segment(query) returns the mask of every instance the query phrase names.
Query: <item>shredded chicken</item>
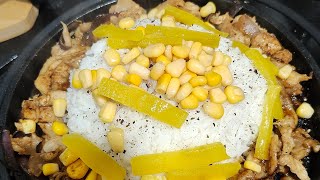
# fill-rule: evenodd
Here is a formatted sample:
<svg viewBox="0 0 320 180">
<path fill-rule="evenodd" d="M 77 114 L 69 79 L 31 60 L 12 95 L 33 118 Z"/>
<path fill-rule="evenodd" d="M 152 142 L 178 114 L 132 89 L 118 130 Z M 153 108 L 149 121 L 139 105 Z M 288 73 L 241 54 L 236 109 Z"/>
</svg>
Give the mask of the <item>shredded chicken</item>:
<svg viewBox="0 0 320 180">
<path fill-rule="evenodd" d="M 146 14 L 146 10 L 138 5 L 138 4 L 131 0 L 118 0 L 116 4 L 110 7 L 109 12 L 111 14 L 118 14 L 117 18 L 120 19 L 124 18 L 125 17 L 130 17 L 134 19 L 137 19 L 141 17 L 141 15 Z"/>
<path fill-rule="evenodd" d="M 281 134 L 281 139 L 283 143 L 282 152 L 282 154 L 290 154 L 290 153 L 294 147 L 294 141 L 292 137 L 292 132 L 295 127 L 294 120 L 289 116 L 285 116 L 285 118 L 281 120 L 279 120 L 276 124 Z"/>
<path fill-rule="evenodd" d="M 31 154 L 31 155 L 28 162 L 28 172 L 33 175 L 37 177 L 39 177 L 40 176 L 42 172 L 42 168 L 43 164 L 44 164 L 53 160 L 58 156 L 58 153 L 56 152 L 52 152 L 48 153 L 35 153 Z"/>
<path fill-rule="evenodd" d="M 319 152 L 320 148 L 320 145 L 318 141 L 313 139 L 312 138 L 305 130 L 301 128 L 298 128 L 293 132 L 292 137 L 294 140 L 295 145 L 291 153 L 294 158 L 299 160 L 307 156 L 312 150 L 315 152 Z"/>
<path fill-rule="evenodd" d="M 302 88 L 301 82 L 310 80 L 312 77 L 312 75 L 309 76 L 305 74 L 301 74 L 295 71 L 293 71 L 286 80 L 283 80 L 282 83 L 284 86 L 286 91 L 289 95 L 293 95 L 294 96 L 302 94 L 303 86 Z"/>
<path fill-rule="evenodd" d="M 280 153 L 282 144 L 281 143 L 280 139 L 279 141 L 279 136 L 277 134 L 273 134 L 271 141 L 270 147 L 270 151 L 269 153 L 270 157 L 268 165 L 269 166 L 268 170 L 268 174 L 271 175 L 274 173 L 278 165 L 278 154 Z"/>
<path fill-rule="evenodd" d="M 279 159 L 279 164 L 282 166 L 287 166 L 289 167 L 291 172 L 297 175 L 299 179 L 304 180 L 308 180 L 310 179 L 306 170 L 301 161 L 294 158 L 290 155 L 286 154 L 282 155 L 281 155 Z"/>
<path fill-rule="evenodd" d="M 249 170 L 245 170 L 241 172 L 240 172 L 237 177 L 237 180 L 254 180 L 255 178 L 255 173 L 253 171 Z"/>
<path fill-rule="evenodd" d="M 23 155 L 29 155 L 36 152 L 37 145 L 42 141 L 42 138 L 38 137 L 37 135 L 33 133 L 29 138 L 29 136 L 25 136 L 20 138 L 13 138 L 11 139 L 13 150 L 17 152 L 18 154 Z"/>
</svg>

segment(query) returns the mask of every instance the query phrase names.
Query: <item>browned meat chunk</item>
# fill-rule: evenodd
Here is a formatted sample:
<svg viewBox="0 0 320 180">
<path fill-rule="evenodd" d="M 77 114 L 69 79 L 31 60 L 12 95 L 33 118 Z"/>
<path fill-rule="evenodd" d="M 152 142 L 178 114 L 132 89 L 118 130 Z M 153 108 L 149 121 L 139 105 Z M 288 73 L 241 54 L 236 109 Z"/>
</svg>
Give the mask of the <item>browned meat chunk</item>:
<svg viewBox="0 0 320 180">
<path fill-rule="evenodd" d="M 41 175 L 42 171 L 42 168 L 43 164 L 47 163 L 47 162 L 51 161 L 58 156 L 58 153 L 56 152 L 51 152 L 49 153 L 33 153 L 30 157 L 28 163 L 28 172 L 33 175 L 37 177 Z"/>
<path fill-rule="evenodd" d="M 116 4 L 110 7 L 109 12 L 110 14 L 114 14 L 119 13 L 118 16 L 119 19 L 126 17 L 131 17 L 135 19 L 138 19 L 141 15 L 146 13 L 145 9 L 144 9 L 138 5 L 138 4 L 131 0 L 118 0 Z"/>
<path fill-rule="evenodd" d="M 285 80 L 282 81 L 283 86 L 284 85 L 286 92 L 290 95 L 298 95 L 302 93 L 303 88 L 301 84 L 300 84 L 301 82 L 310 80 L 312 77 L 312 75 L 309 76 L 305 74 L 301 74 L 293 70 L 289 77 Z"/>
<path fill-rule="evenodd" d="M 290 154 L 290 153 L 294 147 L 294 141 L 292 137 L 292 132 L 295 127 L 294 120 L 294 119 L 289 116 L 285 116 L 284 119 L 280 120 L 276 123 L 276 125 L 278 128 L 281 134 L 281 138 L 283 146 L 282 149 L 282 154 Z"/>
<path fill-rule="evenodd" d="M 292 54 L 289 50 L 285 49 L 282 49 L 282 50 L 275 52 L 272 57 L 275 59 L 284 63 L 287 64 L 290 62 L 291 62 L 292 58 Z"/>
<path fill-rule="evenodd" d="M 249 170 L 246 170 L 242 171 L 239 175 L 238 173 L 237 180 L 254 180 L 255 178 L 255 173 L 253 171 Z"/>
<path fill-rule="evenodd" d="M 252 37 L 259 33 L 260 31 L 259 27 L 253 19 L 247 15 L 240 15 L 240 16 L 237 21 L 233 23 L 233 26 L 238 29 L 238 30 L 244 34 L 249 35 L 251 37 Z"/>
<path fill-rule="evenodd" d="M 270 149 L 269 153 L 270 155 L 270 159 L 268 165 L 269 166 L 268 173 L 270 175 L 272 175 L 275 171 L 278 165 L 278 155 L 281 149 L 281 145 L 282 146 L 280 139 L 279 141 L 279 136 L 275 134 L 273 134 L 271 141 Z"/>
<path fill-rule="evenodd" d="M 308 180 L 310 179 L 306 170 L 301 161 L 294 158 L 290 155 L 284 154 L 286 155 L 281 155 L 279 159 L 279 163 L 281 166 L 285 166 L 289 167 L 291 172 L 297 175 L 299 179 L 304 180 Z"/>
<path fill-rule="evenodd" d="M 312 138 L 305 130 L 301 128 L 297 128 L 293 133 L 292 136 L 294 140 L 295 145 L 291 153 L 294 158 L 299 160 L 303 158 L 308 155 L 311 151 L 312 149 L 314 152 L 318 152 L 320 149 L 320 145 L 318 141 L 313 139 Z"/>
<path fill-rule="evenodd" d="M 12 145 L 14 151 L 21 155 L 29 155 L 36 152 L 36 148 L 37 146 L 42 140 L 41 138 L 34 134 L 31 134 L 31 137 L 27 136 L 20 138 L 13 138 L 11 139 Z"/>
<path fill-rule="evenodd" d="M 270 34 L 266 32 L 261 32 L 255 36 L 251 39 L 251 46 L 255 48 L 261 48 L 263 52 L 267 54 L 268 55 L 272 55 L 281 50 L 282 48 L 281 44 L 280 43 L 277 39 L 273 34 Z"/>
</svg>

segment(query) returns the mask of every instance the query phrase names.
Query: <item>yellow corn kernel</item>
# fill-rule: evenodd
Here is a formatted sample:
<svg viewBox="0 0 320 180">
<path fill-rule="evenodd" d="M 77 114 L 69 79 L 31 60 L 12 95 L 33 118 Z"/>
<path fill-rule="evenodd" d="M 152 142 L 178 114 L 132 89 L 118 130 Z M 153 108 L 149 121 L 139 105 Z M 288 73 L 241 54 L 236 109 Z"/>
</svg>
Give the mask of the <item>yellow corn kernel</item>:
<svg viewBox="0 0 320 180">
<path fill-rule="evenodd" d="M 213 55 L 215 51 L 214 50 L 213 48 L 206 46 L 202 46 L 202 50 L 206 53 L 210 55 Z"/>
<path fill-rule="evenodd" d="M 197 98 L 197 97 L 192 94 L 189 95 L 189 96 L 184 99 L 180 102 L 180 106 L 184 109 L 194 109 L 198 107 L 199 106 L 199 102 Z"/>
<path fill-rule="evenodd" d="M 186 83 L 182 85 L 178 91 L 175 97 L 175 99 L 178 103 L 179 102 L 187 97 L 191 94 L 193 88 L 191 84 L 190 83 Z"/>
<path fill-rule="evenodd" d="M 224 60 L 224 55 L 223 53 L 219 51 L 215 51 L 213 55 L 212 64 L 214 66 L 218 66 L 223 64 Z"/>
<path fill-rule="evenodd" d="M 311 118 L 314 113 L 314 110 L 310 104 L 306 102 L 304 102 L 297 108 L 296 112 L 299 117 L 304 118 Z"/>
<path fill-rule="evenodd" d="M 143 175 L 140 180 L 166 180 L 168 179 L 164 176 L 149 175 Z"/>
<path fill-rule="evenodd" d="M 192 91 L 192 93 L 200 102 L 205 101 L 208 97 L 208 90 L 203 87 L 195 87 Z"/>
<path fill-rule="evenodd" d="M 123 56 L 122 61 L 124 64 L 128 64 L 129 63 L 140 55 L 140 51 L 139 49 L 135 47 L 136 48 L 132 48 L 128 53 Z"/>
<path fill-rule="evenodd" d="M 191 78 L 192 79 L 188 82 L 194 87 L 198 86 L 202 86 L 206 84 L 207 84 L 207 80 L 205 76 L 198 76 Z"/>
<path fill-rule="evenodd" d="M 67 103 L 66 99 L 62 98 L 56 98 L 58 99 L 54 99 L 53 102 L 53 111 L 55 116 L 58 117 L 62 117 L 66 114 L 65 113 L 67 107 Z"/>
<path fill-rule="evenodd" d="M 104 58 L 104 59 L 109 66 L 115 66 L 120 64 L 120 54 L 115 50 L 111 48 L 110 48 L 108 49 L 107 49 L 103 56 Z"/>
<path fill-rule="evenodd" d="M 117 107 L 116 103 L 112 102 L 107 102 L 100 110 L 99 114 L 99 118 L 102 122 L 107 123 L 108 123 L 112 122 L 116 114 Z"/>
<path fill-rule="evenodd" d="M 208 66 L 207 68 L 206 66 L 206 73 L 212 71 L 213 66 L 212 68 L 212 66 Z"/>
<path fill-rule="evenodd" d="M 231 64 L 232 60 L 230 56 L 226 55 L 224 55 L 224 57 L 222 65 L 223 65 L 227 66 Z"/>
<path fill-rule="evenodd" d="M 156 8 L 151 9 L 148 13 L 148 15 L 147 15 L 149 19 L 154 19 L 155 18 L 157 13 L 158 13 L 158 9 Z"/>
<path fill-rule="evenodd" d="M 166 95 L 168 99 L 170 99 L 174 97 L 177 93 L 179 89 L 180 85 L 180 80 L 177 78 L 173 78 L 171 79 L 166 91 Z"/>
<path fill-rule="evenodd" d="M 96 89 L 92 91 L 92 95 L 95 102 L 99 107 L 103 107 L 108 101 L 108 98 L 105 97 L 98 94 L 98 89 Z"/>
<path fill-rule="evenodd" d="M 166 57 L 167 56 L 161 55 L 156 59 L 156 62 L 161 62 L 166 65 L 167 65 L 172 62 Z"/>
<path fill-rule="evenodd" d="M 207 53 L 203 52 L 202 51 L 198 57 L 199 62 L 204 66 L 207 68 L 208 67 L 212 67 L 212 59 L 213 59 L 212 55 L 208 55 Z"/>
<path fill-rule="evenodd" d="M 123 29 L 128 29 L 132 28 L 135 24 L 135 20 L 134 22 L 133 18 L 129 17 L 124 17 L 126 18 L 122 18 L 119 22 L 119 27 Z"/>
<path fill-rule="evenodd" d="M 18 131 L 21 131 L 26 134 L 34 133 L 36 130 L 36 122 L 34 120 L 26 119 L 21 119 L 20 118 L 19 123 L 15 123 L 15 125 Z"/>
<path fill-rule="evenodd" d="M 161 43 L 156 43 L 158 44 L 154 44 L 147 46 L 144 50 L 144 55 L 147 57 L 152 58 L 156 58 L 163 54 L 165 50 L 165 45 Z"/>
<path fill-rule="evenodd" d="M 180 83 L 180 84 L 184 84 L 190 81 L 191 79 L 192 78 L 198 76 L 196 74 L 188 70 L 186 71 L 179 77 Z"/>
<path fill-rule="evenodd" d="M 124 81 L 127 74 L 127 72 L 124 66 L 122 65 L 118 65 L 114 67 L 111 72 L 111 76 L 117 80 L 120 81 Z"/>
<path fill-rule="evenodd" d="M 240 88 L 236 86 L 234 86 L 230 85 L 226 87 L 224 91 L 227 97 L 228 102 L 232 104 L 238 103 L 239 102 L 243 100 L 244 98 L 244 93 L 241 88 Z"/>
<path fill-rule="evenodd" d="M 76 154 L 72 152 L 67 148 L 59 155 L 59 159 L 65 167 L 66 166 L 67 166 L 74 162 L 78 159 L 80 158 L 76 155 Z"/>
<path fill-rule="evenodd" d="M 162 17 L 162 21 L 161 25 L 164 26 L 171 27 L 175 27 L 176 26 L 175 19 L 173 16 L 169 16 L 167 15 Z"/>
<path fill-rule="evenodd" d="M 128 74 L 126 78 L 128 83 L 138 86 L 140 86 L 141 82 L 142 84 L 142 79 L 139 75 L 135 74 Z"/>
<path fill-rule="evenodd" d="M 93 85 L 92 84 L 91 88 L 96 88 L 97 74 L 97 70 L 91 70 Z"/>
<path fill-rule="evenodd" d="M 59 165 L 56 163 L 47 163 L 42 166 L 42 170 L 44 175 L 47 176 L 51 175 L 59 171 Z"/>
<path fill-rule="evenodd" d="M 190 49 L 188 47 L 184 46 L 173 46 L 172 49 L 172 54 L 179 58 L 180 58 L 184 59 L 188 57 Z"/>
<path fill-rule="evenodd" d="M 193 43 L 193 41 L 187 41 L 183 40 L 182 45 L 189 48 L 190 49 L 192 47 Z"/>
<path fill-rule="evenodd" d="M 231 73 L 228 67 L 223 65 L 218 66 L 214 67 L 213 67 L 212 71 L 218 74 L 222 77 L 221 83 L 224 87 L 225 86 L 232 84 L 233 80 L 232 74 Z"/>
<path fill-rule="evenodd" d="M 143 33 L 144 36 L 145 34 L 145 27 L 141 26 L 139 26 L 135 29 L 137 30 L 141 30 Z"/>
<path fill-rule="evenodd" d="M 210 102 L 205 102 L 203 106 L 203 108 L 205 112 L 206 113 L 211 117 L 216 119 L 220 119 L 224 114 L 224 109 L 222 105 L 223 104 L 219 104 Z"/>
<path fill-rule="evenodd" d="M 161 93 L 159 94 L 163 94 L 165 93 L 170 82 L 171 78 L 170 74 L 165 73 L 165 74 L 162 75 L 158 80 L 156 87 L 156 92 Z"/>
<path fill-rule="evenodd" d="M 170 63 L 166 66 L 166 72 L 170 74 L 173 77 L 181 77 L 179 76 L 183 73 L 185 66 L 186 68 L 186 61 L 182 59 L 181 59 L 174 61 Z"/>
<path fill-rule="evenodd" d="M 135 74 L 139 75 L 142 79 L 147 80 L 149 79 L 150 71 L 149 69 L 143 66 L 138 64 L 138 63 L 135 62 L 131 64 L 129 69 L 129 73 L 131 74 Z"/>
<path fill-rule="evenodd" d="M 122 153 L 124 150 L 124 133 L 123 129 L 119 128 L 112 128 L 108 134 L 107 133 L 107 138 L 112 150 L 116 153 Z"/>
<path fill-rule="evenodd" d="M 100 83 L 103 78 L 109 78 L 111 77 L 111 73 L 107 70 L 102 68 L 100 68 L 95 72 L 97 72 L 96 79 L 96 86 L 99 86 Z"/>
<path fill-rule="evenodd" d="M 222 79 L 221 75 L 212 71 L 207 72 L 205 74 L 206 79 L 207 77 L 207 84 L 210 86 L 217 86 L 221 83 Z"/>
<path fill-rule="evenodd" d="M 84 88 L 88 88 L 92 86 L 93 84 L 93 82 L 91 70 L 87 69 L 84 69 L 80 71 L 79 74 L 79 80 L 80 80 L 83 87 Z"/>
<path fill-rule="evenodd" d="M 189 54 L 189 59 L 194 59 L 198 58 L 199 55 L 202 49 L 202 44 L 199 42 L 194 42 L 191 47 Z"/>
<path fill-rule="evenodd" d="M 58 135 L 62 136 L 63 135 L 68 133 L 68 128 L 65 123 L 58 121 L 54 121 L 52 125 L 52 129 L 55 134 Z"/>
<path fill-rule="evenodd" d="M 204 75 L 206 70 L 206 69 L 198 60 L 194 59 L 190 59 L 187 63 L 187 67 L 190 71 L 195 73 L 199 75 Z"/>
<path fill-rule="evenodd" d="M 216 12 L 216 7 L 214 3 L 212 2 L 208 2 L 206 5 L 200 8 L 200 16 L 202 17 L 206 17 L 211 14 Z"/>
<path fill-rule="evenodd" d="M 279 78 L 280 76 L 280 78 L 285 80 L 286 79 L 290 76 L 291 72 L 295 69 L 290 65 L 288 64 L 279 69 L 278 76 Z"/>
<path fill-rule="evenodd" d="M 258 173 L 262 172 L 261 171 L 261 166 L 258 164 L 252 161 L 248 160 L 247 159 L 244 163 L 244 168 L 254 171 Z"/>
<path fill-rule="evenodd" d="M 227 100 L 227 97 L 225 93 L 219 88 L 213 88 L 215 89 L 211 89 L 209 93 L 209 97 L 211 102 L 216 103 L 222 104 L 223 103 Z"/>
<path fill-rule="evenodd" d="M 165 52 L 164 53 L 167 58 L 171 61 L 173 59 L 172 50 L 172 46 L 171 45 L 167 45 L 165 49 Z"/>
<path fill-rule="evenodd" d="M 97 178 L 98 174 L 94 171 L 92 169 L 88 175 L 85 180 L 97 180 Z"/>
<path fill-rule="evenodd" d="M 80 179 L 84 177 L 87 173 L 89 169 L 89 167 L 80 159 L 77 160 L 68 166 L 66 171 L 67 171 L 68 176 L 73 179 Z"/>
<path fill-rule="evenodd" d="M 157 80 L 164 74 L 166 66 L 161 62 L 157 63 L 152 67 L 150 74 L 150 76 L 153 80 Z"/>
<path fill-rule="evenodd" d="M 141 55 L 137 57 L 136 62 L 136 63 L 140 64 L 140 65 L 145 67 L 148 68 L 149 68 L 150 64 L 150 62 L 149 58 L 141 54 Z"/>
<path fill-rule="evenodd" d="M 81 89 L 82 87 L 82 86 L 81 82 L 79 78 L 79 74 L 80 70 L 78 69 L 73 72 L 72 82 L 72 86 L 76 89 Z"/>
</svg>

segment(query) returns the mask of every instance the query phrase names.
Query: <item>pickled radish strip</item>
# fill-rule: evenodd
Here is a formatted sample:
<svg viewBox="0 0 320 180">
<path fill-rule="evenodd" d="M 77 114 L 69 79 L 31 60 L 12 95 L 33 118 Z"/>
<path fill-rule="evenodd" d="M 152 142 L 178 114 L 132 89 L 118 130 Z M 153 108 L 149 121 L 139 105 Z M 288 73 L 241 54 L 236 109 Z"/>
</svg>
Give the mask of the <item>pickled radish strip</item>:
<svg viewBox="0 0 320 180">
<path fill-rule="evenodd" d="M 237 41 L 233 41 L 232 43 L 232 47 L 236 47 L 240 49 L 239 50 L 243 53 L 245 53 L 248 49 L 249 51 L 249 47 L 244 44 L 241 42 Z"/>
<path fill-rule="evenodd" d="M 168 15 L 173 16 L 175 19 L 177 21 L 187 25 L 191 25 L 195 24 L 200 26 L 207 30 L 211 31 L 224 37 L 228 37 L 228 33 L 222 32 L 207 24 L 203 21 L 192 14 L 190 13 L 175 7 L 168 5 L 165 9 L 165 14 Z"/>
<path fill-rule="evenodd" d="M 225 147 L 220 143 L 215 143 L 188 149 L 170 152 L 165 152 L 156 154 L 152 154 L 137 156 L 132 158 L 131 161 L 132 171 L 134 175 L 144 175 L 160 173 L 165 172 L 171 172 L 171 171 L 197 168 L 203 166 L 207 166 L 212 163 L 224 160 L 230 158 L 226 153 Z"/>
<path fill-rule="evenodd" d="M 142 39 L 144 37 L 143 32 L 144 31 L 138 30 L 128 30 L 122 29 L 113 25 L 114 24 L 107 24 L 109 25 L 103 24 L 105 25 L 101 25 L 98 27 L 92 32 L 95 37 L 100 38 L 105 38 L 105 37 L 118 39 L 125 40 L 138 41 Z"/>
<path fill-rule="evenodd" d="M 256 143 L 254 156 L 259 159 L 268 160 L 269 158 L 269 149 L 272 135 L 273 125 L 274 108 L 276 101 L 277 97 L 280 93 L 281 89 L 281 86 L 277 85 L 269 85 L 264 104 L 262 115 L 262 119 L 261 123 L 259 127 L 258 136 Z"/>
<path fill-rule="evenodd" d="M 167 179 L 170 180 L 192 180 L 221 179 L 227 179 L 236 175 L 240 169 L 241 167 L 240 163 L 236 162 L 232 162 L 234 163 L 228 163 L 214 164 L 210 166 L 197 168 L 194 169 L 180 170 L 169 172 L 166 175 Z"/>
<path fill-rule="evenodd" d="M 206 46 L 213 47 L 211 48 L 216 48 L 219 46 L 220 38 L 218 35 L 211 33 L 196 31 L 181 28 L 173 27 L 157 26 L 147 25 L 145 29 L 146 36 L 152 37 L 161 36 L 169 38 L 175 37 L 173 38 L 180 38 L 188 41 L 192 41 L 199 42 Z"/>
<path fill-rule="evenodd" d="M 129 107 L 133 109 L 150 116 L 157 120 L 168 124 L 177 128 L 180 128 L 185 121 L 188 115 L 186 111 L 176 107 L 169 103 L 145 91 L 138 88 L 131 87 L 120 83 L 116 81 L 104 78 L 101 82 L 98 89 L 98 94 L 107 97 L 121 104 Z"/>
<path fill-rule="evenodd" d="M 122 180 L 124 179 L 126 174 L 126 170 L 122 167 L 114 160 L 107 154 L 101 150 L 99 148 L 89 141 L 85 139 L 85 138 L 78 134 L 68 134 L 63 136 L 62 140 L 63 144 L 67 146 L 69 150 L 76 154 L 78 156 L 79 156 L 82 161 L 95 172 L 108 179 L 118 180 Z"/>
</svg>

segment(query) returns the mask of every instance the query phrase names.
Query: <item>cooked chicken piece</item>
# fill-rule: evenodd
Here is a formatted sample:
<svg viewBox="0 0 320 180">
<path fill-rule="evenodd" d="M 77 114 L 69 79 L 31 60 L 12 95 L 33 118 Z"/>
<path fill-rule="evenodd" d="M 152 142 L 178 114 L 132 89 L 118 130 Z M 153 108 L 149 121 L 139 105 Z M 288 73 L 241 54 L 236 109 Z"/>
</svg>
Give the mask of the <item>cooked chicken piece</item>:
<svg viewBox="0 0 320 180">
<path fill-rule="evenodd" d="M 282 83 L 286 89 L 286 92 L 290 95 L 298 95 L 302 93 L 303 88 L 301 84 L 300 83 L 304 81 L 308 81 L 308 80 L 312 79 L 312 74 L 309 76 L 305 74 L 299 74 L 298 72 L 294 71 L 293 70 L 287 79 L 282 81 Z"/>
<path fill-rule="evenodd" d="M 299 160 L 307 156 L 311 151 L 312 150 L 315 152 L 319 152 L 320 148 L 320 143 L 316 140 L 312 139 L 312 138 L 305 130 L 301 128 L 298 128 L 293 132 L 292 136 L 294 140 L 295 146 L 291 153 L 294 158 Z"/>
<path fill-rule="evenodd" d="M 182 9 L 192 14 L 197 17 L 201 18 L 200 13 L 200 7 L 197 5 L 191 2 L 185 2 L 184 6 L 182 6 Z"/>
<path fill-rule="evenodd" d="M 251 38 L 251 46 L 255 48 L 261 48 L 263 52 L 267 54 L 268 55 L 272 55 L 276 53 L 276 52 L 281 50 L 282 48 L 281 44 L 280 43 L 276 37 L 272 34 L 265 32 L 261 32 Z"/>
<path fill-rule="evenodd" d="M 249 170 L 245 170 L 241 172 L 240 172 L 237 177 L 236 179 L 239 180 L 254 180 L 255 178 L 255 173 L 253 171 Z"/>
<path fill-rule="evenodd" d="M 34 133 L 30 135 L 32 136 L 26 136 L 19 138 L 13 138 L 11 139 L 13 150 L 16 152 L 20 155 L 29 155 L 36 152 L 36 148 L 38 144 L 42 141 L 42 138 L 39 137 Z"/>
<path fill-rule="evenodd" d="M 282 50 L 275 52 L 272 56 L 273 58 L 286 64 L 287 64 L 292 61 L 292 54 L 289 50 L 285 49 L 282 49 Z"/>
<path fill-rule="evenodd" d="M 222 15 L 219 14 L 221 13 L 217 13 L 210 15 L 212 16 L 208 17 L 209 22 L 213 24 L 214 25 L 221 25 L 222 23 L 226 23 L 231 24 L 232 18 L 229 14 L 228 12 Z"/>
<path fill-rule="evenodd" d="M 40 94 L 47 94 L 52 90 L 64 90 L 64 92 L 69 85 L 69 71 L 73 68 L 77 67 L 79 60 L 82 59 L 86 49 L 85 47 L 78 46 L 70 49 L 57 56 L 53 56 L 48 59 L 45 63 L 40 72 L 39 75 L 35 81 L 35 85 L 37 89 L 42 93 Z"/>
<path fill-rule="evenodd" d="M 61 136 L 56 136 L 56 137 L 48 139 L 46 139 L 43 145 L 43 152 L 59 152 L 63 151 L 66 147 L 65 146 L 62 142 L 62 140 Z"/>
<path fill-rule="evenodd" d="M 294 121 L 294 125 L 295 127 L 298 123 L 298 117 L 293 106 L 293 104 L 291 98 L 286 92 L 287 91 L 282 90 L 281 93 L 281 97 L 282 105 L 284 113 L 286 116 L 290 116 Z"/>
<path fill-rule="evenodd" d="M 45 135 L 43 136 L 45 139 L 49 139 L 54 138 L 57 136 L 53 131 L 52 128 L 52 123 L 38 123 L 38 124 Z"/>
<path fill-rule="evenodd" d="M 42 168 L 43 164 L 47 163 L 47 162 L 51 161 L 58 156 L 59 153 L 55 152 L 52 152 L 48 153 L 35 153 L 31 154 L 31 155 L 28 162 L 28 172 L 33 175 L 37 177 L 41 175 L 42 171 Z"/>
<path fill-rule="evenodd" d="M 54 99 L 58 99 L 61 98 L 66 99 L 67 98 L 67 94 L 66 91 L 56 90 L 58 91 L 52 91 L 48 94 L 50 94 L 50 100 L 52 103 Z"/>
<path fill-rule="evenodd" d="M 290 176 L 284 176 L 286 177 L 281 177 L 280 180 L 294 180 L 296 179 Z"/>
<path fill-rule="evenodd" d="M 256 35 L 260 32 L 259 26 L 255 21 L 255 20 L 247 15 L 240 15 L 237 19 L 237 21 L 233 23 L 233 26 L 238 29 L 238 30 L 244 34 L 249 35 L 251 37 L 255 36 Z"/>
<path fill-rule="evenodd" d="M 134 19 L 136 19 L 140 18 L 142 14 L 146 14 L 146 13 L 145 9 L 144 9 L 138 5 L 138 4 L 131 0 L 118 0 L 116 4 L 110 7 L 109 12 L 110 14 L 114 14 L 119 13 L 118 16 L 119 19 L 121 19 L 125 17 L 130 17 Z"/>
<path fill-rule="evenodd" d="M 279 141 L 279 136 L 277 134 L 273 134 L 271 141 L 269 155 L 270 153 L 270 157 L 268 165 L 268 174 L 271 175 L 274 173 L 278 165 L 278 154 L 280 153 L 281 147 L 282 145 L 280 139 Z"/>
<path fill-rule="evenodd" d="M 291 172 L 297 175 L 299 179 L 304 180 L 308 180 L 310 179 L 306 170 L 301 161 L 294 158 L 290 155 L 286 154 L 282 155 L 281 155 L 279 159 L 279 164 L 282 166 L 287 166 L 289 167 Z"/>
<path fill-rule="evenodd" d="M 24 100 L 22 103 L 22 107 L 31 109 L 35 109 L 40 106 L 50 106 L 52 103 L 49 95 L 44 95 L 38 96 L 40 95 L 36 95 L 34 96 L 28 100 Z"/>
<path fill-rule="evenodd" d="M 292 137 L 292 132 L 295 127 L 294 120 L 294 119 L 289 116 L 285 116 L 284 119 L 277 121 L 275 124 L 279 130 L 281 134 L 281 138 L 283 146 L 282 149 L 282 154 L 290 154 L 290 153 L 294 147 L 294 140 Z"/>
<path fill-rule="evenodd" d="M 266 178 L 268 175 L 267 170 L 266 163 L 262 162 L 258 159 L 254 157 L 254 151 L 252 148 L 247 154 L 246 152 L 247 158 L 246 156 L 246 160 L 249 160 L 254 162 L 260 165 L 261 167 L 261 172 L 257 173 L 258 172 L 253 173 L 256 175 L 254 175 L 255 179 L 259 179 Z"/>
</svg>

